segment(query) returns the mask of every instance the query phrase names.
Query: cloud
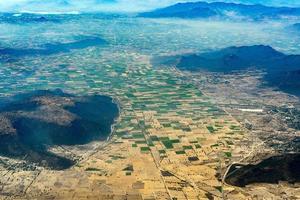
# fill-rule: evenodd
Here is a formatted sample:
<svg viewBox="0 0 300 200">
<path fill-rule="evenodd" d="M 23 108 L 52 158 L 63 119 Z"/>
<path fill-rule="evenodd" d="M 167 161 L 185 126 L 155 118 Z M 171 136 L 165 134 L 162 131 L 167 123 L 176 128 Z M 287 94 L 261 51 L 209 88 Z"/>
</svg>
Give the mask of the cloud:
<svg viewBox="0 0 300 200">
<path fill-rule="evenodd" d="M 5 12 L 35 11 L 44 12 L 66 12 L 75 11 L 86 12 L 105 11 L 118 12 L 116 11 L 125 12 L 133 12 L 149 10 L 157 8 L 166 6 L 180 2 L 196 1 L 198 0 L 0 0 L 0 11 Z M 250 4 L 257 3 L 272 5 L 300 6 L 299 0 L 222 0 L 225 2 L 250 3 Z M 211 2 L 216 1 L 223 1 L 221 0 L 207 0 Z"/>
</svg>

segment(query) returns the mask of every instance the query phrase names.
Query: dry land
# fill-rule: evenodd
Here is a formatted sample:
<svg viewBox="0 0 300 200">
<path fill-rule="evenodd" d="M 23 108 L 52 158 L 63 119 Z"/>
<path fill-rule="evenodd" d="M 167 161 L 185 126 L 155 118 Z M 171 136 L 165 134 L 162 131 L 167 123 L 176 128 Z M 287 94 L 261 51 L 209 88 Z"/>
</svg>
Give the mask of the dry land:
<svg viewBox="0 0 300 200">
<path fill-rule="evenodd" d="M 88 145 L 76 146 L 56 146 L 51 151 L 77 159 L 77 164 L 69 169 L 61 171 L 52 171 L 37 166 L 34 170 L 21 168 L 22 161 L 1 159 L 6 165 L 11 163 L 12 168 L 2 167 L 0 183 L 0 199 L 117 199 L 137 199 L 154 200 L 170 199 L 175 200 L 192 199 L 300 199 L 300 185 L 290 185 L 286 183 L 281 183 L 277 185 L 265 184 L 256 184 L 241 188 L 230 186 L 223 182 L 223 178 L 229 165 L 235 162 L 244 163 L 258 161 L 268 156 L 278 153 L 271 145 L 277 142 L 268 140 L 283 133 L 291 139 L 300 133 L 282 123 L 285 129 L 271 125 L 267 126 L 260 121 L 271 115 L 267 110 L 268 106 L 295 105 L 298 100 L 279 92 L 273 92 L 271 88 L 257 90 L 258 80 L 251 72 L 248 76 L 218 76 L 218 79 L 229 82 L 211 82 L 217 80 L 214 74 L 202 73 L 194 74 L 184 73 L 171 68 L 160 69 L 151 67 L 148 57 L 128 52 L 119 58 L 124 64 L 94 68 L 95 72 L 90 71 L 88 77 L 83 77 L 84 71 L 69 73 L 70 81 L 80 77 L 77 82 L 83 85 L 87 82 L 92 86 L 92 91 L 112 96 L 119 104 L 121 111 L 118 121 L 113 128 L 113 133 L 108 142 L 94 142 Z M 280 116 L 275 115 L 271 120 L 280 120 Z M 120 55 L 106 55 L 112 59 Z M 134 60 L 139 60 L 139 65 L 134 65 Z M 272 122 L 278 125 L 277 121 Z"/>
</svg>

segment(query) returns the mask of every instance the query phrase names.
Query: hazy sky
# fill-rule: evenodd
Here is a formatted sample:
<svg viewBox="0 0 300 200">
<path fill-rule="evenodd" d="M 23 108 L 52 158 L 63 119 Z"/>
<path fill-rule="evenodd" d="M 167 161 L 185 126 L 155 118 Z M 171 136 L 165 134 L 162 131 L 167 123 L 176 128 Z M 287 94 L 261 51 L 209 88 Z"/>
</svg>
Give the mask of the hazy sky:
<svg viewBox="0 0 300 200">
<path fill-rule="evenodd" d="M 149 10 L 169 5 L 180 2 L 195 1 L 200 1 L 198 0 L 135 0 L 0 0 L 0 11 L 45 11 L 49 12 L 70 11 L 86 11 L 84 12 L 93 11 L 140 11 Z M 220 0 L 218 1 L 233 2 L 238 2 L 251 4 L 258 3 L 269 5 L 282 6 L 300 6 L 300 0 Z M 216 1 L 214 0 L 207 0 L 210 1 Z"/>
</svg>

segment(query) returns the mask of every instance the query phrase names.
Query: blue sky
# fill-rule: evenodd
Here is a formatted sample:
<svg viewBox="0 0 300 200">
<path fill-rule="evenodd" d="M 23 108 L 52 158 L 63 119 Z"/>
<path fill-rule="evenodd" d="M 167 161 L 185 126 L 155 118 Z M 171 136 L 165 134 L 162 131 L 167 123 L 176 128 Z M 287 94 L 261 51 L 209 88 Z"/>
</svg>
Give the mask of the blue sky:
<svg viewBox="0 0 300 200">
<path fill-rule="evenodd" d="M 198 1 L 196 0 L 134 0 L 0 0 L 0 11 L 44 11 L 51 12 L 74 11 L 86 11 L 84 12 L 93 11 L 130 11 L 128 12 L 137 11 L 144 11 L 166 6 L 180 2 L 195 1 Z M 300 6 L 300 0 L 220 0 L 218 1 L 231 2 L 246 3 L 250 4 L 259 3 L 267 5 L 284 6 Z M 207 0 L 210 1 L 215 1 L 213 0 Z"/>
</svg>

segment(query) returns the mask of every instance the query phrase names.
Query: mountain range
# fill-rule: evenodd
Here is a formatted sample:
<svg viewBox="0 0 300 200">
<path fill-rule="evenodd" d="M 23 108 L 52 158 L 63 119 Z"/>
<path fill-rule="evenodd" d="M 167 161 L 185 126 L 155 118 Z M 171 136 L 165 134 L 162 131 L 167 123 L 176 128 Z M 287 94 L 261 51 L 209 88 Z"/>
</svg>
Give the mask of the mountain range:
<svg viewBox="0 0 300 200">
<path fill-rule="evenodd" d="M 300 23 L 296 23 L 294 24 L 293 24 L 291 28 L 294 30 L 299 31 L 300 31 Z"/>
<path fill-rule="evenodd" d="M 3 62 L 13 62 L 23 57 L 30 56 L 47 56 L 60 53 L 67 53 L 73 50 L 79 49 L 83 49 L 91 47 L 103 46 L 107 44 L 107 42 L 103 39 L 99 37 L 95 36 L 76 36 L 77 40 L 73 41 L 74 42 L 60 43 L 48 43 L 43 45 L 38 48 L 8 48 L 4 47 L 3 49 L 0 45 L 0 63 Z"/>
<path fill-rule="evenodd" d="M 162 18 L 166 17 L 170 18 L 174 17 L 179 18 L 205 18 L 240 19 L 256 20 L 273 19 L 280 19 L 288 17 L 300 17 L 300 8 L 290 7 L 274 7 L 257 4 L 249 5 L 251 4 L 241 4 L 233 3 L 215 2 L 211 3 L 203 2 L 189 2 L 187 3 L 178 3 L 174 5 L 149 12 L 140 13 L 138 16 L 141 17 L 158 18 Z"/>
<path fill-rule="evenodd" d="M 163 57 L 153 59 L 152 64 L 159 66 L 174 66 L 177 68 L 182 70 L 193 71 L 205 70 L 206 71 L 228 73 L 235 71 L 254 69 L 262 70 L 266 72 L 264 79 L 269 85 L 277 87 L 285 91 L 298 95 L 300 94 L 300 55 L 287 55 L 276 50 L 269 46 L 259 45 L 250 46 L 230 47 L 215 51 L 198 54 L 179 55 L 175 56 Z"/>
<path fill-rule="evenodd" d="M 58 170 L 65 169 L 72 166 L 76 162 L 71 158 L 61 156 L 49 151 L 49 147 L 60 145 L 69 146 L 86 144 L 95 141 L 106 140 L 111 131 L 111 127 L 118 115 L 119 111 L 117 106 L 110 97 L 97 95 L 87 96 L 76 96 L 65 93 L 61 90 L 38 90 L 26 93 L 22 93 L 8 98 L 0 98 L 0 155 L 6 157 L 18 159 L 29 163 L 33 163 L 37 166 L 43 166 L 52 169 Z"/>
</svg>

